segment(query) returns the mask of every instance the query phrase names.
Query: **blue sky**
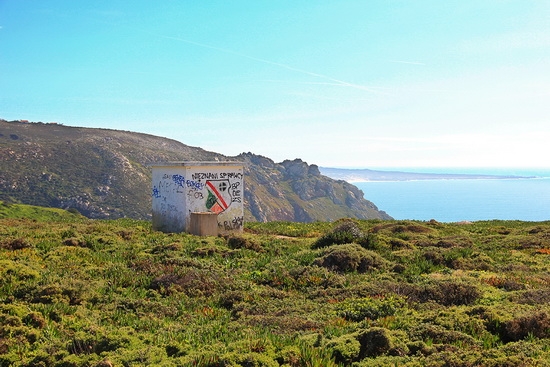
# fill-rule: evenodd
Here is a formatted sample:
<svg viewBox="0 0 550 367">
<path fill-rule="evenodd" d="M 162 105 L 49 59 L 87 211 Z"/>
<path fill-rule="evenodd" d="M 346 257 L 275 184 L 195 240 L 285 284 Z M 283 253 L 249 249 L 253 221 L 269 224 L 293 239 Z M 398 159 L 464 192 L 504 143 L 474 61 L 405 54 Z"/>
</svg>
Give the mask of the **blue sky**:
<svg viewBox="0 0 550 367">
<path fill-rule="evenodd" d="M 274 1 L 102 1 L 0 0 L 0 118 L 62 123 L 71 126 L 100 127 L 150 133 L 228 155 L 251 151 L 279 161 L 300 158 L 311 164 L 339 167 L 550 167 L 550 1 L 509 0 L 413 1 L 406 0 Z"/>
</svg>

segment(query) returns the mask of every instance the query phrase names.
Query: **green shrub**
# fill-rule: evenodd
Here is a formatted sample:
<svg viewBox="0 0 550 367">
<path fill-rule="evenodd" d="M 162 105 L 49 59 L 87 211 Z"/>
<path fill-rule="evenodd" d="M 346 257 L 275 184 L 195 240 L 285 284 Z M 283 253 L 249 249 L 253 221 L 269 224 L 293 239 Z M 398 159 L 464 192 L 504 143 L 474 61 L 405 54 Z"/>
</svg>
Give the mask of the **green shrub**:
<svg viewBox="0 0 550 367">
<path fill-rule="evenodd" d="M 32 280 L 36 279 L 40 277 L 40 273 L 28 265 L 10 260 L 0 260 L 0 276 L 4 282 L 12 280 L 17 281 L 21 281 Z"/>
<path fill-rule="evenodd" d="M 410 242 L 400 238 L 395 237 L 395 238 L 386 239 L 392 251 L 403 249 L 412 249 L 415 247 Z"/>
<path fill-rule="evenodd" d="M 355 272 L 364 273 L 376 269 L 384 268 L 388 262 L 382 257 L 375 252 L 365 249 L 359 245 L 355 244 L 346 244 L 328 247 L 323 256 L 315 260 L 313 264 L 320 266 L 342 273 L 351 272 Z"/>
<path fill-rule="evenodd" d="M 316 367 L 338 367 L 338 364 L 334 360 L 331 351 L 327 349 L 314 347 L 305 343 L 300 343 L 300 358 L 299 363 L 295 366 Z"/>
<path fill-rule="evenodd" d="M 45 327 L 46 323 L 46 321 L 42 315 L 43 314 L 41 314 L 37 312 L 30 312 L 23 318 L 23 322 L 27 325 L 32 327 L 41 329 Z"/>
<path fill-rule="evenodd" d="M 245 292 L 241 291 L 236 291 L 230 290 L 232 291 L 227 291 L 221 294 L 220 295 L 218 302 L 219 306 L 220 306 L 226 309 L 231 310 L 234 306 L 236 304 L 243 301 L 245 297 Z"/>
<path fill-rule="evenodd" d="M 428 346 L 424 341 L 420 340 L 415 340 L 417 341 L 409 341 L 407 344 L 407 348 L 409 349 L 409 353 L 412 355 L 418 355 L 427 356 L 435 352 L 435 348 L 432 346 Z"/>
<path fill-rule="evenodd" d="M 345 318 L 346 320 L 359 322 L 367 318 L 373 320 L 383 317 L 395 315 L 399 309 L 405 306 L 405 302 L 402 298 L 394 296 L 385 297 L 373 298 L 369 297 L 358 299 L 348 299 L 338 304 L 336 309 L 338 316 Z"/>
<path fill-rule="evenodd" d="M 20 360 L 20 358 L 19 357 L 13 354 L 8 354 L 0 353 L 0 367 L 10 367 L 16 365 L 14 364 Z M 0 342 L 0 347 L 2 344 L 0 340 Z"/>
<path fill-rule="evenodd" d="M 508 357 L 516 357 L 524 363 L 518 364 L 518 366 L 548 366 L 550 359 L 550 355 L 548 347 L 548 340 L 544 339 L 542 340 L 522 340 L 514 342 L 510 342 L 503 345 L 498 348 L 498 351 Z"/>
<path fill-rule="evenodd" d="M 198 257 L 207 257 L 215 255 L 219 255 L 223 256 L 229 253 L 229 250 L 226 248 L 214 245 L 209 246 L 201 247 L 200 247 L 196 249 L 192 252 L 192 255 Z"/>
<path fill-rule="evenodd" d="M 359 355 L 360 359 L 367 357 L 375 357 L 387 353 L 393 347 L 393 343 L 390 334 L 389 330 L 379 327 L 373 327 L 358 333 L 357 338 L 361 346 Z"/>
<path fill-rule="evenodd" d="M 399 222 L 386 222 L 376 225 L 372 228 L 372 232 L 376 233 L 385 232 L 392 233 L 405 232 L 405 225 L 401 221 Z"/>
<path fill-rule="evenodd" d="M 243 355 L 239 354 L 237 358 L 235 358 L 238 365 L 245 367 L 279 367 L 279 365 L 274 359 L 267 355 L 259 353 L 254 352 L 250 352 Z"/>
<path fill-rule="evenodd" d="M 72 207 L 67 209 L 67 212 L 77 216 L 80 216 L 81 214 L 78 210 L 78 209 Z"/>
<path fill-rule="evenodd" d="M 327 247 L 332 245 L 336 245 L 352 243 L 356 243 L 365 248 L 372 248 L 376 247 L 376 237 L 372 234 L 366 234 L 361 231 L 356 223 L 352 220 L 344 220 L 329 232 L 320 237 L 317 241 L 314 242 L 312 246 L 314 249 Z"/>
<path fill-rule="evenodd" d="M 432 343 L 436 344 L 453 345 L 468 345 L 470 346 L 477 345 L 476 339 L 465 333 L 453 330 L 449 330 L 442 326 L 425 323 L 416 326 L 411 334 L 416 338 L 423 340 L 428 340 Z"/>
<path fill-rule="evenodd" d="M 109 335 L 104 335 L 98 339 L 95 345 L 94 351 L 96 354 L 100 354 L 104 352 L 114 351 L 120 348 L 126 347 L 130 345 L 130 339 L 126 336 L 114 333 Z"/>
<path fill-rule="evenodd" d="M 398 258 L 399 263 L 394 267 L 394 271 L 403 275 L 407 279 L 411 281 L 417 281 L 419 276 L 423 274 L 429 274 L 440 270 L 443 266 L 437 264 L 438 260 L 434 259 L 437 255 L 430 253 L 426 255 L 419 251 L 414 251 L 412 252 L 407 252 L 405 256 Z"/>
<path fill-rule="evenodd" d="M 27 359 L 28 363 L 23 363 L 22 366 L 27 367 L 46 367 L 53 366 L 55 361 L 54 357 L 50 354 L 47 353 L 43 351 L 41 351 Z"/>
<path fill-rule="evenodd" d="M 56 362 L 53 366 L 56 367 L 75 367 L 90 366 L 90 357 L 88 356 L 84 356 L 70 355 L 65 357 L 61 360 Z"/>
<path fill-rule="evenodd" d="M 300 360 L 300 350 L 299 346 L 295 345 L 288 345 L 283 347 L 280 351 L 277 352 L 276 360 L 280 366 L 299 366 Z"/>
<path fill-rule="evenodd" d="M 338 338 L 332 339 L 326 344 L 326 348 L 332 349 L 332 354 L 334 358 L 337 363 L 342 363 L 348 365 L 353 361 L 357 361 L 361 350 L 361 345 L 357 339 L 355 335 L 350 334 L 346 334 Z"/>
<path fill-rule="evenodd" d="M 471 270 L 481 270 L 488 271 L 493 269 L 493 260 L 488 256 L 479 252 L 475 251 L 468 247 L 462 248 L 454 248 L 448 251 L 445 255 L 445 259 L 446 265 L 450 268 L 454 269 Z"/>
</svg>

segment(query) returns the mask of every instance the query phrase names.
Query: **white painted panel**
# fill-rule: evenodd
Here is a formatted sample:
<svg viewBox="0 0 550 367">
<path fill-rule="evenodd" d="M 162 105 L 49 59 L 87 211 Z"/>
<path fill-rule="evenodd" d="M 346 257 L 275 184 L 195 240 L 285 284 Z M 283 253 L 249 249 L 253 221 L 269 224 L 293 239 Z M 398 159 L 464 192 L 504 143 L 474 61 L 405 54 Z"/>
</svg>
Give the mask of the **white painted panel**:
<svg viewBox="0 0 550 367">
<path fill-rule="evenodd" d="M 181 167 L 154 167 L 152 174 L 152 205 L 153 229 L 160 230 L 166 232 L 182 232 L 185 228 L 186 207 L 185 184 L 184 169 Z"/>
</svg>

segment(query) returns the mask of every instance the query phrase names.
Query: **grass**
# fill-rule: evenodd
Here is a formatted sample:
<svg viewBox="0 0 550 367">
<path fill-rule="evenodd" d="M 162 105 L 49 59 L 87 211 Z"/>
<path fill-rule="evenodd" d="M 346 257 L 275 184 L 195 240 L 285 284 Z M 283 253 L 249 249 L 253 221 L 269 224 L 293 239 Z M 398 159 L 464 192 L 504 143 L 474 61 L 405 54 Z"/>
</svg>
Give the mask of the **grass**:
<svg viewBox="0 0 550 367">
<path fill-rule="evenodd" d="M 80 215 L 77 211 L 71 210 L 71 211 L 55 208 L 46 208 L 34 206 L 11 203 L 0 201 L 0 219 L 11 218 L 17 219 L 18 218 L 31 218 L 38 221 L 47 221 L 51 220 L 56 221 L 72 221 L 76 219 L 79 219 Z"/>
<path fill-rule="evenodd" d="M 550 312 L 550 222 L 484 221 L 464 225 L 414 221 L 347 220 L 304 224 L 287 222 L 247 223 L 243 234 L 226 237 L 198 237 L 187 234 L 166 234 L 153 231 L 149 222 L 124 219 L 114 220 L 89 220 L 74 213 L 13 204 L 1 206 L 0 227 L 0 367 L 9 366 L 197 366 L 304 366 L 549 366 Z"/>
</svg>

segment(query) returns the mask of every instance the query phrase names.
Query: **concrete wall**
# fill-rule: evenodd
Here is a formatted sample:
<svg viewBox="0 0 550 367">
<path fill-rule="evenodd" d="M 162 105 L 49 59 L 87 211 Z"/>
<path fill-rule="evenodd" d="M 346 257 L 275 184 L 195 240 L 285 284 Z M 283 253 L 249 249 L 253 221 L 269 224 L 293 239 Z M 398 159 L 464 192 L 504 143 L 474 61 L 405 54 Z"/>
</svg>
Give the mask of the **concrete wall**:
<svg viewBox="0 0 550 367">
<path fill-rule="evenodd" d="M 184 178 L 185 171 L 182 167 L 172 166 L 154 166 L 152 172 L 152 213 L 153 229 L 165 232 L 181 232 L 185 231 L 186 209 L 186 194 Z"/>
<path fill-rule="evenodd" d="M 210 212 L 217 213 L 218 229 L 220 233 L 242 231 L 243 221 L 243 164 L 231 162 L 167 162 L 152 166 L 153 170 L 152 190 L 153 204 L 153 228 L 166 232 L 190 232 L 190 214 L 196 212 Z"/>
</svg>

